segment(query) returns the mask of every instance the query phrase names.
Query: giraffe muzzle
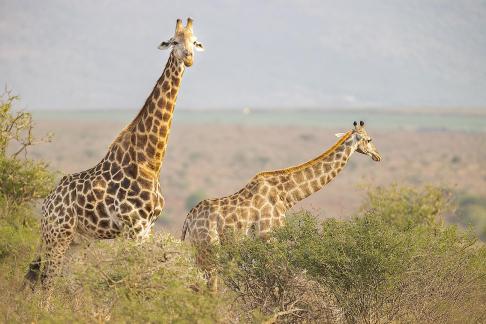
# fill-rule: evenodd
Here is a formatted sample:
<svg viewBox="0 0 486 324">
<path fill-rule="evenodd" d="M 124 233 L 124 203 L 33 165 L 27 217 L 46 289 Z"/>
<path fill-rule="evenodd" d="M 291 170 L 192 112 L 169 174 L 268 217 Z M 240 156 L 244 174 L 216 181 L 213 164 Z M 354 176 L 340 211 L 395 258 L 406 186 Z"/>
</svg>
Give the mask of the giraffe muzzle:
<svg viewBox="0 0 486 324">
<path fill-rule="evenodd" d="M 185 66 L 188 67 L 192 66 L 193 64 L 193 58 L 194 58 L 192 54 L 186 54 L 184 57 L 183 61 Z"/>
<path fill-rule="evenodd" d="M 372 158 L 372 160 L 378 162 L 382 160 L 382 159 L 381 155 L 376 152 L 372 153 L 370 151 L 370 154 Z"/>
</svg>

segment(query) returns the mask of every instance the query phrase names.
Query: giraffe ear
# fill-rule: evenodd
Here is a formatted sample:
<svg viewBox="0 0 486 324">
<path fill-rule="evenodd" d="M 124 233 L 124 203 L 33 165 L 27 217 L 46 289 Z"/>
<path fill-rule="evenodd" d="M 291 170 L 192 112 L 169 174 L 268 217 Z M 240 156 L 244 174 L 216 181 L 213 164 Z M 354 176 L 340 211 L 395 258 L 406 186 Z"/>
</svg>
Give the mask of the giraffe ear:
<svg viewBox="0 0 486 324">
<path fill-rule="evenodd" d="M 205 50 L 203 44 L 201 42 L 197 41 L 194 42 L 194 47 L 196 51 L 200 51 L 201 52 Z"/>
<path fill-rule="evenodd" d="M 175 42 L 173 38 L 172 38 L 167 41 L 162 42 L 158 47 L 158 49 L 163 50 L 167 49 L 171 46 L 174 45 Z"/>
<path fill-rule="evenodd" d="M 344 137 L 343 136 L 347 133 L 337 133 L 334 135 L 338 138 Z"/>
</svg>

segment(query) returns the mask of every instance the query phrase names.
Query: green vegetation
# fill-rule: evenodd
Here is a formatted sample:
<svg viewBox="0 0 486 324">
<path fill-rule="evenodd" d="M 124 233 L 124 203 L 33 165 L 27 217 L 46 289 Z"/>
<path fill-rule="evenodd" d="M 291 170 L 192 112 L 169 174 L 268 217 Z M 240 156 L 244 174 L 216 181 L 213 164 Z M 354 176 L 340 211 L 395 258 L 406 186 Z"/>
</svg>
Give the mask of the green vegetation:
<svg viewBox="0 0 486 324">
<path fill-rule="evenodd" d="M 87 322 L 142 323 L 152 322 L 169 323 L 173 322 L 192 323 L 198 322 L 209 323 L 225 320 L 225 305 L 222 298 L 212 295 L 207 291 L 203 277 L 196 267 L 192 258 L 192 251 L 178 240 L 169 235 L 158 235 L 141 244 L 121 239 L 114 242 L 101 241 L 91 244 L 89 250 L 85 247 L 66 260 L 65 275 L 57 281 L 50 311 L 46 312 L 42 307 L 42 294 L 19 290 L 22 278 L 19 269 L 11 270 L 12 276 L 0 279 L 0 287 L 5 295 L 0 306 L 0 321 L 5 323 L 16 322 L 20 323 L 33 322 Z M 1 287 L 9 282 L 9 287 Z"/>
<path fill-rule="evenodd" d="M 46 164 L 28 159 L 26 155 L 28 149 L 33 145 L 51 140 L 49 135 L 39 140 L 32 135 L 33 124 L 31 114 L 14 110 L 14 105 L 18 98 L 7 92 L 0 97 L 0 261 L 7 259 L 17 262 L 19 256 L 27 254 L 33 249 L 38 236 L 38 221 L 31 213 L 32 205 L 37 199 L 46 196 L 54 182 L 54 174 L 49 171 Z"/>
<path fill-rule="evenodd" d="M 33 293 L 28 289 L 23 289 L 23 277 L 38 245 L 40 231 L 34 203 L 47 195 L 54 185 L 55 174 L 49 171 L 45 163 L 28 159 L 26 153 L 30 146 L 49 139 L 35 140 L 32 134 L 33 126 L 31 116 L 23 112 L 14 113 L 13 104 L 17 98 L 7 95 L 2 100 L 0 107 L 0 287 L 1 294 L 0 322 L 10 323 L 45 322 L 102 322 L 110 320 L 116 322 L 206 322 L 225 321 L 224 305 L 221 298 L 208 294 L 202 274 L 195 268 L 191 249 L 169 235 L 156 236 L 141 244 L 120 239 L 113 242 L 96 242 L 69 257 L 65 275 L 57 280 L 50 311 L 46 312 L 42 305 L 43 297 L 40 291 Z"/>
<path fill-rule="evenodd" d="M 477 196 L 463 193 L 457 196 L 457 210 L 451 219 L 452 222 L 457 223 L 465 227 L 469 227 L 473 228 L 482 240 L 486 242 L 486 197 Z"/>
<path fill-rule="evenodd" d="M 202 190 L 198 190 L 192 193 L 186 198 L 185 205 L 186 210 L 189 211 L 194 207 L 195 207 L 197 203 L 206 198 L 206 194 Z"/>
<path fill-rule="evenodd" d="M 38 142 L 32 136 L 32 120 L 27 113 L 15 113 L 12 108 L 15 98 L 7 96 L 0 105 L 0 263 L 0 322 L 16 323 L 35 322 L 162 322 L 201 323 L 226 322 L 347 322 L 351 323 L 410 322 L 447 322 L 474 323 L 486 321 L 486 248 L 471 231 L 464 231 L 443 222 L 443 216 L 453 214 L 452 219 L 468 216 L 472 224 L 476 215 L 483 215 L 485 206 L 480 198 L 462 195 L 458 197 L 458 209 L 454 211 L 451 196 L 445 191 L 432 187 L 418 189 L 396 186 L 372 189 L 359 212 L 349 220 L 328 219 L 323 221 L 306 212 L 289 215 L 285 225 L 271 233 L 268 240 L 240 237 L 228 237 L 225 245 L 217 249 L 217 268 L 225 285 L 217 294 L 208 293 L 202 273 L 195 266 L 192 248 L 167 234 L 155 235 L 142 244 L 121 239 L 91 243 L 88 249 L 83 241 L 67 259 L 64 275 L 56 280 L 53 300 L 49 313 L 41 305 L 44 299 L 41 291 L 32 292 L 22 288 L 24 274 L 38 244 L 39 224 L 35 209 L 36 200 L 45 196 L 53 186 L 56 175 L 49 171 L 46 164 L 28 159 L 26 153 L 28 148 Z M 196 192 L 188 198 L 186 205 L 189 210 L 201 199 L 202 192 Z"/>
<path fill-rule="evenodd" d="M 408 230 L 419 225 L 433 228 L 440 227 L 443 223 L 443 219 L 444 213 L 452 211 L 452 204 L 450 192 L 435 187 L 429 186 L 418 189 L 401 186 L 393 185 L 387 188 L 378 187 L 367 192 L 368 198 L 361 208 L 362 213 L 370 212 L 375 214 L 384 222 L 400 230 Z"/>
<path fill-rule="evenodd" d="M 38 140 L 33 135 L 33 125 L 32 116 L 28 113 L 20 111 L 15 111 L 13 105 L 18 98 L 7 93 L 0 97 L 0 198 L 2 202 L 2 206 L 8 206 L 6 210 L 11 210 L 23 205 L 29 204 L 40 198 L 44 197 L 48 193 L 52 186 L 54 178 L 52 173 L 48 169 L 45 163 L 27 159 L 27 150 L 32 146 L 41 143 L 50 141 L 52 135 L 49 134 L 45 137 Z"/>
<path fill-rule="evenodd" d="M 344 321 L 353 323 L 402 322 L 481 322 L 486 318 L 486 247 L 477 241 L 472 234 L 459 231 L 455 226 L 444 225 L 440 217 L 442 212 L 448 210 L 449 198 L 440 190 L 429 187 L 420 191 L 394 186 L 388 189 L 380 188 L 370 191 L 369 198 L 360 214 L 347 221 L 329 219 L 321 222 L 307 212 L 289 216 L 286 226 L 275 231 L 267 241 L 251 238 L 235 239 L 220 250 L 220 271 L 225 282 L 243 302 L 244 314 L 257 314 L 277 317 L 283 321 Z"/>
</svg>

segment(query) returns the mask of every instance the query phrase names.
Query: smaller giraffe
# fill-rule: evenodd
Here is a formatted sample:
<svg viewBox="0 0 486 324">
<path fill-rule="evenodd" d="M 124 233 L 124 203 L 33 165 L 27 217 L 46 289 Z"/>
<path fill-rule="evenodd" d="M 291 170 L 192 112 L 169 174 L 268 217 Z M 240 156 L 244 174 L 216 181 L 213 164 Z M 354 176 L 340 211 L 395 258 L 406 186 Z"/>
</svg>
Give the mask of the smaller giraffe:
<svg viewBox="0 0 486 324">
<path fill-rule="evenodd" d="M 271 229 L 282 225 L 286 212 L 299 201 L 320 190 L 341 172 L 354 151 L 370 156 L 375 161 L 380 161 L 381 157 L 364 127 L 364 121 L 358 123 L 354 122 L 354 128 L 345 134 L 335 134 L 340 138 L 337 143 L 325 152 L 314 159 L 300 165 L 284 169 L 259 173 L 250 180 L 245 187 L 232 195 L 220 198 L 207 199 L 200 202 L 187 214 L 182 233 L 182 240 L 188 239 L 197 249 L 197 262 L 202 269 L 206 271 L 209 280 L 207 285 L 216 290 L 217 282 L 208 258 L 212 246 L 224 240 L 224 233 L 229 230 L 246 235 L 252 232 L 255 236 L 265 238 Z"/>
</svg>

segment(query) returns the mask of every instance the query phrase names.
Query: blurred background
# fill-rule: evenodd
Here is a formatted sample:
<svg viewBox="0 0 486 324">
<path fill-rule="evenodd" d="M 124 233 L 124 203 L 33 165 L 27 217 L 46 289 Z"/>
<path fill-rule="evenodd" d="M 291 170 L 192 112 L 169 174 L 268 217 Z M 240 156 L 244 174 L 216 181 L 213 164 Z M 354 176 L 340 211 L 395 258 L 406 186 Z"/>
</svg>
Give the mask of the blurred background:
<svg viewBox="0 0 486 324">
<path fill-rule="evenodd" d="M 354 120 L 364 120 L 383 158 L 382 163 L 374 163 L 367 157 L 355 155 L 345 170 L 330 184 L 295 207 L 309 209 L 323 217 L 349 217 L 360 206 L 366 187 L 396 183 L 416 186 L 433 184 L 454 192 L 460 210 L 452 221 L 465 225 L 470 224 L 486 237 L 486 33 L 486 3 L 482 1 L 410 1 L 402 2 L 364 1 L 142 1 L 25 1 L 1 0 L 0 5 L 0 83 L 21 96 L 21 108 L 33 113 L 39 134 L 51 131 L 55 134 L 54 142 L 36 147 L 30 152 L 64 174 L 84 170 L 99 162 L 120 130 L 134 118 L 164 68 L 169 53 L 157 50 L 158 44 L 172 36 L 176 18 L 194 17 L 194 33 L 205 46 L 206 52 L 196 54 L 194 66 L 186 71 L 177 103 L 168 150 L 161 177 L 166 207 L 159 224 L 178 234 L 187 211 L 201 199 L 228 195 L 238 190 L 257 172 L 287 167 L 304 162 L 320 154 L 336 141 L 333 133 L 349 131 Z"/>
</svg>

